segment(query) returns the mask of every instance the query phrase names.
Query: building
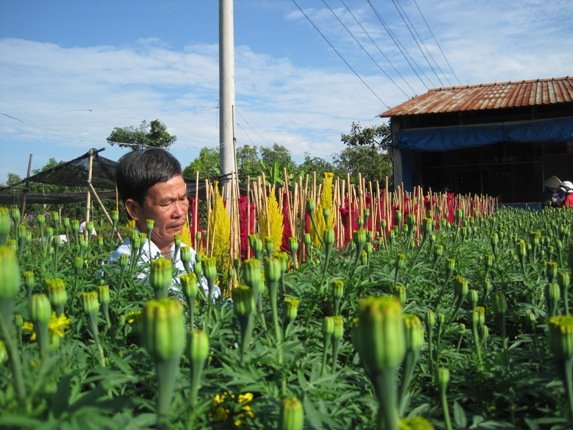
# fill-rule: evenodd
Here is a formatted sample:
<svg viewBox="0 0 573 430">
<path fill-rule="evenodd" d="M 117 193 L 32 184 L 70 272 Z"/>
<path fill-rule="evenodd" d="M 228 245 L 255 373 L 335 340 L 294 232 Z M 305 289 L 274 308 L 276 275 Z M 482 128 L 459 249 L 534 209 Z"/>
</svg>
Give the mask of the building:
<svg viewBox="0 0 573 430">
<path fill-rule="evenodd" d="M 485 84 L 432 89 L 381 114 L 380 117 L 389 117 L 392 131 L 394 168 L 394 184 L 402 183 L 407 190 L 416 185 L 437 191 L 448 189 L 452 192 L 497 195 L 502 203 L 538 202 L 542 199 L 544 179 L 554 175 L 564 180 L 573 180 L 573 77 Z"/>
</svg>

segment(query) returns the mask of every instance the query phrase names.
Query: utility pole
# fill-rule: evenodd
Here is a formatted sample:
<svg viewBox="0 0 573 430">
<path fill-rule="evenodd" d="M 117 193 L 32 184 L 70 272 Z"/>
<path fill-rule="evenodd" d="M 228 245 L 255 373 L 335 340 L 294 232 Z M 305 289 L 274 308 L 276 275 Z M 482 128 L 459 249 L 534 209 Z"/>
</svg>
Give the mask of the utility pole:
<svg viewBox="0 0 573 430">
<path fill-rule="evenodd" d="M 229 175 L 222 181 L 224 185 L 230 184 L 232 178 L 236 173 L 235 148 L 235 84 L 234 53 L 233 0 L 219 0 L 219 102 L 220 136 L 220 171 L 222 176 Z M 228 199 L 230 196 L 230 190 L 224 190 L 224 198 Z M 225 188 L 230 189 L 227 185 Z"/>
</svg>

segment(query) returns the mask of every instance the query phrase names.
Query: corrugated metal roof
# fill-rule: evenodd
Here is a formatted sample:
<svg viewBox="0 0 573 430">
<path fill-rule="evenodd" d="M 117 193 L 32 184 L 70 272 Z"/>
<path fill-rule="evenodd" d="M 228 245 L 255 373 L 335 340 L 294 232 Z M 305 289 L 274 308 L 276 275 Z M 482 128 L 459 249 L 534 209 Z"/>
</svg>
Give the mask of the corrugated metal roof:
<svg viewBox="0 0 573 430">
<path fill-rule="evenodd" d="M 485 110 L 567 103 L 573 102 L 573 77 L 566 76 L 561 78 L 542 79 L 516 82 L 493 83 L 467 86 L 457 86 L 432 89 L 422 95 L 413 98 L 381 114 L 380 117 L 387 117 L 426 114 Z"/>
</svg>

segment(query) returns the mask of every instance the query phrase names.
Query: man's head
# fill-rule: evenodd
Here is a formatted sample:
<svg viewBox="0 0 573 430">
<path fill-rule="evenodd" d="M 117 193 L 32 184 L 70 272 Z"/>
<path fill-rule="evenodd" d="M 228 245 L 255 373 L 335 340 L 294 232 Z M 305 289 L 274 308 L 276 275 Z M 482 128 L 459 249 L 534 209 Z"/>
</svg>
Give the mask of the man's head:
<svg viewBox="0 0 573 430">
<path fill-rule="evenodd" d="M 136 221 L 137 226 L 140 231 L 146 232 L 146 221 L 152 218 L 155 222 L 152 237 L 153 242 L 164 252 L 169 249 L 175 235 L 180 233 L 182 228 L 186 221 L 188 206 L 187 192 L 186 185 L 182 176 L 180 163 L 167 151 L 157 148 L 151 148 L 144 151 L 134 151 L 121 158 L 116 171 L 116 182 L 120 196 L 124 202 L 126 210 L 132 219 Z"/>
</svg>

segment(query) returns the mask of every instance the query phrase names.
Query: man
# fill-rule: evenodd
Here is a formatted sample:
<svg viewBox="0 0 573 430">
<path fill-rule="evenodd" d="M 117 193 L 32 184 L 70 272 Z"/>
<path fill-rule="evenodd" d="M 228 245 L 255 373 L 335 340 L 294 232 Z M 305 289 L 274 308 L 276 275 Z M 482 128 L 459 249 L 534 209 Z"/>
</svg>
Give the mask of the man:
<svg viewBox="0 0 573 430">
<path fill-rule="evenodd" d="M 187 187 L 183 177 L 180 163 L 176 158 L 164 149 L 156 148 L 151 148 L 141 151 L 132 151 L 121 158 L 116 170 L 116 183 L 118 191 L 129 217 L 135 221 L 136 228 L 141 232 L 148 233 L 148 224 L 152 219 L 153 225 L 150 242 L 146 241 L 143 245 L 139 263 L 145 264 L 156 258 L 163 256 L 174 261 L 175 276 L 185 270 L 180 254 L 175 255 L 175 246 L 174 239 L 175 235 L 180 234 L 186 222 L 189 205 L 187 194 Z M 123 242 L 110 256 L 110 261 L 118 261 L 122 254 L 131 255 L 131 244 L 128 237 Z M 191 249 L 191 264 L 195 263 L 195 251 Z M 203 288 L 207 289 L 206 281 L 203 277 L 200 281 Z M 148 276 L 143 271 L 139 277 Z M 171 289 L 179 289 L 174 284 Z M 183 242 L 180 246 L 187 246 Z"/>
</svg>

